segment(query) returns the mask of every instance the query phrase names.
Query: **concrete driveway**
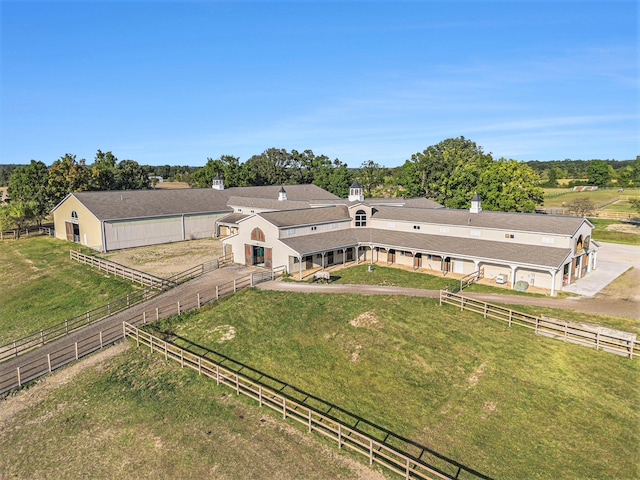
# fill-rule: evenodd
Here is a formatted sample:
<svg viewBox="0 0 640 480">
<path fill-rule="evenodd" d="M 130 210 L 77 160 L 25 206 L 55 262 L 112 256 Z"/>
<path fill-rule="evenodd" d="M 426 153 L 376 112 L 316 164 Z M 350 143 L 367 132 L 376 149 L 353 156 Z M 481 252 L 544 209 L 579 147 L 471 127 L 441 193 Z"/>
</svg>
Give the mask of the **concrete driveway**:
<svg viewBox="0 0 640 480">
<path fill-rule="evenodd" d="M 622 274 L 632 267 L 636 270 L 640 272 L 640 246 L 637 246 L 599 242 L 601 247 L 598 251 L 596 270 L 582 278 L 577 280 L 575 283 L 564 287 L 562 291 L 574 293 L 585 296 L 594 296 Z M 640 293 L 640 287 L 636 284 L 638 291 L 632 294 L 633 297 Z"/>
</svg>

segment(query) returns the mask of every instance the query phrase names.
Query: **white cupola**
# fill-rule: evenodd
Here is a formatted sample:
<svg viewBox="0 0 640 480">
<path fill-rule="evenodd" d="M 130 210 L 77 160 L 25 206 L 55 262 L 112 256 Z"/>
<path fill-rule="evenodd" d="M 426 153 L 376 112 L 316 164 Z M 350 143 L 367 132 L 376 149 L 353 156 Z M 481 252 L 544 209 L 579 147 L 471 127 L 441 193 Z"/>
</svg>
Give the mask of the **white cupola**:
<svg viewBox="0 0 640 480">
<path fill-rule="evenodd" d="M 363 189 L 356 178 L 353 182 L 350 187 L 348 201 L 352 202 L 353 201 L 357 201 L 361 202 L 364 201 Z"/>
<path fill-rule="evenodd" d="M 224 185 L 223 181 L 219 176 L 217 172 L 216 175 L 212 182 L 212 188 L 218 190 L 224 190 Z"/>
<path fill-rule="evenodd" d="M 287 200 L 287 197 L 286 192 L 283 186 L 282 186 L 278 194 L 278 200 L 281 201 Z"/>
<path fill-rule="evenodd" d="M 476 191 L 471 201 L 470 213 L 478 213 L 482 211 L 481 204 L 481 199 L 477 193 Z"/>
</svg>

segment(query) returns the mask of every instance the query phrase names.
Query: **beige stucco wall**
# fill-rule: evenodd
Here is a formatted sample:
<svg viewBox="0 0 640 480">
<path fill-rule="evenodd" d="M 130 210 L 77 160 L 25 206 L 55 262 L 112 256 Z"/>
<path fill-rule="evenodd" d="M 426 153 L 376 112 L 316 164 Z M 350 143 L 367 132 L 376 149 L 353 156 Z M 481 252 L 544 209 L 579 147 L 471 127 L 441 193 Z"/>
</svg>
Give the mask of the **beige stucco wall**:
<svg viewBox="0 0 640 480">
<path fill-rule="evenodd" d="M 56 238 L 63 240 L 67 240 L 66 233 L 65 222 L 75 223 L 79 226 L 80 240 L 81 244 L 98 250 L 102 250 L 102 246 L 101 223 L 83 204 L 79 202 L 77 198 L 72 195 L 64 200 L 53 212 L 54 225 Z M 72 211 L 76 211 L 78 216 L 77 220 L 71 217 Z"/>
</svg>

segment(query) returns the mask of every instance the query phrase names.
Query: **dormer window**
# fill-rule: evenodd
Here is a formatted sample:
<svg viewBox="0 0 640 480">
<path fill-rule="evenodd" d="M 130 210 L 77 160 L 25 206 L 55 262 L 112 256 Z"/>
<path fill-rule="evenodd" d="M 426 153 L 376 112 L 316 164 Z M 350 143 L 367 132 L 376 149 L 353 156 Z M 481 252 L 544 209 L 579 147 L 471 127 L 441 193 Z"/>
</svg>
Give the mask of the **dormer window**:
<svg viewBox="0 0 640 480">
<path fill-rule="evenodd" d="M 355 219 L 355 226 L 358 227 L 366 227 L 367 220 L 366 217 L 366 212 L 363 210 L 359 210 L 356 212 Z"/>
</svg>

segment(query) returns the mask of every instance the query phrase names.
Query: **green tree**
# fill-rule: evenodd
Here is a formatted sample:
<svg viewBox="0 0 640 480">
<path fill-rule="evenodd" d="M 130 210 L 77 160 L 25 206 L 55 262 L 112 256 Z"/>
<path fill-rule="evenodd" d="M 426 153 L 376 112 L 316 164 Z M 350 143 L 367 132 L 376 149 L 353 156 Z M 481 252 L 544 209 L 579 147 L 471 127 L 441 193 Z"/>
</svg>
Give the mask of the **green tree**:
<svg viewBox="0 0 640 480">
<path fill-rule="evenodd" d="M 465 186 L 466 181 L 477 178 L 484 165 L 492 160 L 491 155 L 483 152 L 482 148 L 478 146 L 472 141 L 462 136 L 457 138 L 450 138 L 413 155 L 403 166 L 400 176 L 400 184 L 408 196 L 426 196 L 446 205 L 456 205 L 471 192 L 475 191 L 475 183 Z"/>
<path fill-rule="evenodd" d="M 640 155 L 638 155 L 631 165 L 632 169 L 632 180 L 633 186 L 637 187 L 635 188 L 640 188 Z"/>
<path fill-rule="evenodd" d="M 365 191 L 367 197 L 371 197 L 373 189 L 383 184 L 385 176 L 385 169 L 377 163 L 369 160 L 362 163 L 357 175 L 359 182 Z"/>
<path fill-rule="evenodd" d="M 117 169 L 117 158 L 110 151 L 105 153 L 98 149 L 94 162 L 90 167 L 91 177 L 91 188 L 97 190 L 113 190 L 117 189 L 116 175 Z"/>
<path fill-rule="evenodd" d="M 48 174 L 48 169 L 42 161 L 31 160 L 30 164 L 25 166 L 21 166 L 13 170 L 9 179 L 8 195 L 14 202 L 33 202 L 33 213 L 38 218 L 42 218 L 46 217 L 51 207 L 47 194 Z"/>
<path fill-rule="evenodd" d="M 77 192 L 89 190 L 91 183 L 91 178 L 89 169 L 86 165 L 84 159 L 77 161 L 75 155 L 68 154 L 55 161 L 49 169 L 47 188 L 47 192 L 50 203 L 53 206 L 57 205 L 66 195 L 72 192 Z"/>
<path fill-rule="evenodd" d="M 217 174 L 223 180 L 225 187 L 245 186 L 244 170 L 239 162 L 239 158 L 229 155 L 223 155 L 217 159 L 207 158 L 206 164 L 201 168 L 192 174 L 191 179 L 191 185 L 195 187 L 206 188 L 212 186 L 212 182 Z"/>
<path fill-rule="evenodd" d="M 148 174 L 145 169 L 134 160 L 123 160 L 116 166 L 114 180 L 115 178 L 115 189 L 120 190 L 132 190 L 149 189 L 151 185 Z"/>
<path fill-rule="evenodd" d="M 591 200 L 587 197 L 581 197 L 577 198 L 568 204 L 567 206 L 570 212 L 578 216 L 586 216 L 591 214 L 595 208 L 595 207 Z"/>
<path fill-rule="evenodd" d="M 0 230 L 4 231 L 5 230 L 14 229 L 18 232 L 16 235 L 18 239 L 20 235 L 20 231 L 35 219 L 37 218 L 37 207 L 36 202 L 30 201 L 12 201 L 8 204 L 0 205 Z"/>
<path fill-rule="evenodd" d="M 248 159 L 245 163 L 250 184 L 258 186 L 265 185 L 280 185 L 292 182 L 291 175 L 289 169 L 297 163 L 292 154 L 283 149 L 269 148 L 259 155 L 255 155 Z"/>
<path fill-rule="evenodd" d="M 608 185 L 611 179 L 611 168 L 608 163 L 602 160 L 590 160 L 587 170 L 587 175 L 588 181 L 590 185 L 594 185 L 599 187 L 603 187 Z"/>
<path fill-rule="evenodd" d="M 512 212 L 533 212 L 536 206 L 541 205 L 544 200 L 544 192 L 539 185 L 539 176 L 523 162 L 501 158 L 499 160 L 489 163 L 480 174 L 477 186 L 477 191 L 483 202 L 483 209 Z M 470 200 L 464 205 L 469 205 Z"/>
</svg>

